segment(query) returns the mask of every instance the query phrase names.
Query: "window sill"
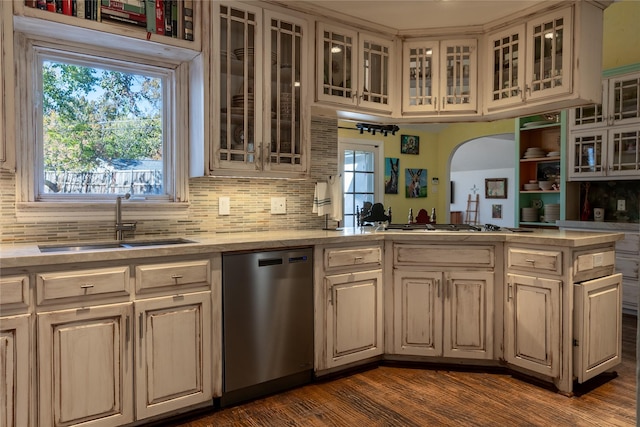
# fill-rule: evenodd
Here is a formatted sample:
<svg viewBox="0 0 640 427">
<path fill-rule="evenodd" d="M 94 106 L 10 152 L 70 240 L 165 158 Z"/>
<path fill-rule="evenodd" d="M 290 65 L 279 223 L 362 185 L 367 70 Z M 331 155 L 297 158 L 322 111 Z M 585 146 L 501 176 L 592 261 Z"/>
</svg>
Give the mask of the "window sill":
<svg viewBox="0 0 640 427">
<path fill-rule="evenodd" d="M 16 217 L 18 222 L 28 222 L 49 223 L 66 222 L 115 221 L 115 202 L 77 203 L 45 202 L 23 202 L 16 204 Z M 127 201 L 122 201 L 122 219 L 128 221 L 171 219 L 186 219 L 188 215 L 189 203 L 182 203 Z"/>
</svg>

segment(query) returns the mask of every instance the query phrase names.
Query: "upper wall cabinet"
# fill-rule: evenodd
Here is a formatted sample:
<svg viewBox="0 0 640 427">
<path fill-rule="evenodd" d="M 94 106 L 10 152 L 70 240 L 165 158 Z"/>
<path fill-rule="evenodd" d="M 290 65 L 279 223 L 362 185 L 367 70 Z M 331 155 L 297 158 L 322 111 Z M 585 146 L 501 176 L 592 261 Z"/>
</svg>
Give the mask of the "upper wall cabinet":
<svg viewBox="0 0 640 427">
<path fill-rule="evenodd" d="M 307 170 L 308 156 L 308 119 L 305 107 L 308 81 L 305 39 L 308 24 L 304 20 L 240 3 L 216 3 L 213 7 L 213 19 L 214 27 L 211 63 L 212 80 L 209 100 L 212 106 L 211 135 L 212 145 L 209 149 L 209 170 L 205 172 L 213 175 L 244 174 L 248 176 L 271 174 L 301 174 Z"/>
<path fill-rule="evenodd" d="M 334 26 L 319 22 L 317 34 L 317 86 L 316 92 L 317 101 L 342 104 L 354 108 L 391 112 L 392 107 L 393 58 L 394 52 L 394 44 L 393 40 Z"/>
<path fill-rule="evenodd" d="M 487 85 L 485 89 L 485 114 L 498 118 L 510 110 L 517 109 L 522 113 L 540 113 L 545 105 L 557 109 L 588 103 L 592 99 L 599 100 L 601 95 L 599 86 L 602 54 L 602 9 L 588 2 L 577 2 L 572 5 L 531 17 L 525 23 L 521 22 L 487 35 Z"/>
<path fill-rule="evenodd" d="M 451 112 L 460 112 L 475 113 L 477 109 L 477 42 L 474 38 L 466 40 L 428 41 L 413 41 L 405 42 L 403 48 L 403 98 L 402 103 L 403 113 L 444 114 Z"/>
</svg>

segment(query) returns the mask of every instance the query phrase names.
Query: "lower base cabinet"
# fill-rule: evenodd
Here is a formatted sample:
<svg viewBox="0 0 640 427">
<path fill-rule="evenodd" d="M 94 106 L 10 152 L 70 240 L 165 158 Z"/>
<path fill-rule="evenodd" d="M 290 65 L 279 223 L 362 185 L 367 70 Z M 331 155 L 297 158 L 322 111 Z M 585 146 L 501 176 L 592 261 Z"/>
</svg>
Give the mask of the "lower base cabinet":
<svg viewBox="0 0 640 427">
<path fill-rule="evenodd" d="M 493 320 L 494 280 L 493 273 L 480 271 L 467 272 L 414 271 L 398 269 L 394 271 L 394 354 L 429 356 L 440 356 L 456 358 L 493 359 Z"/>
<path fill-rule="evenodd" d="M 135 301 L 135 316 L 139 323 L 136 329 L 136 418 L 139 420 L 211 400 L 212 396 L 211 300 L 211 292 L 201 292 L 189 294 L 164 297 Z"/>
<path fill-rule="evenodd" d="M 134 421 L 133 400 L 133 347 L 131 342 L 132 302 L 85 308 L 38 313 L 38 349 L 37 358 L 39 374 L 39 426 L 65 426 L 85 423 L 94 427 L 110 426 L 126 424 Z"/>
<path fill-rule="evenodd" d="M 365 271 L 325 276 L 325 288 L 327 297 L 326 312 L 326 367 L 330 368 L 358 361 L 383 354 L 383 339 L 382 270 Z"/>
<path fill-rule="evenodd" d="M 30 374 L 31 369 L 29 345 L 29 323 L 30 315 L 23 315 L 0 317 L 0 426 L 30 426 L 29 417 L 31 411 L 29 406 Z"/>
<path fill-rule="evenodd" d="M 558 280 L 515 274 L 507 274 L 507 301 L 505 309 L 505 358 L 508 363 L 554 378 L 558 377 L 560 373 L 561 290 L 562 282 Z"/>
<path fill-rule="evenodd" d="M 574 284 L 574 302 L 575 306 L 574 325 L 574 374 L 581 383 L 621 363 L 622 342 L 622 273 L 614 275 Z"/>
</svg>

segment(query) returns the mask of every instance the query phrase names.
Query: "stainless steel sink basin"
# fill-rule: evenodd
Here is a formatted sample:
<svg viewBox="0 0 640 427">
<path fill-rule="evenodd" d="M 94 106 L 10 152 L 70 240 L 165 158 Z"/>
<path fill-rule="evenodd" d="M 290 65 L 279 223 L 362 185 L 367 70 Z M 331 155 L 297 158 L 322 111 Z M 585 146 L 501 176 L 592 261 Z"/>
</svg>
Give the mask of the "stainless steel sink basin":
<svg viewBox="0 0 640 427">
<path fill-rule="evenodd" d="M 142 241 L 118 242 L 108 242 L 79 244 L 57 245 L 38 245 L 39 251 L 44 253 L 49 252 L 79 252 L 92 250 L 129 248 L 146 247 L 183 244 L 194 243 L 194 242 L 186 239 L 178 238 L 173 239 L 154 240 Z"/>
</svg>

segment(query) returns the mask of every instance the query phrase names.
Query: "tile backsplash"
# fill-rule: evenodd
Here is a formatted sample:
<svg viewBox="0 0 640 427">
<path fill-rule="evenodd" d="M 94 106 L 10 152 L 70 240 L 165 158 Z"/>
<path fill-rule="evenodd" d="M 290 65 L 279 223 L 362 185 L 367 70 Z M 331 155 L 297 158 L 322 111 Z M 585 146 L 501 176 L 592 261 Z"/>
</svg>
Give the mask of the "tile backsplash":
<svg viewBox="0 0 640 427">
<path fill-rule="evenodd" d="M 187 218 L 178 220 L 137 220 L 136 236 L 163 236 L 178 235 L 193 236 L 224 232 L 301 229 L 319 229 L 325 226 L 324 219 L 311 212 L 315 183 L 337 172 L 337 119 L 322 117 L 313 117 L 311 124 L 311 166 L 309 178 L 305 180 L 257 179 L 201 177 L 189 179 L 190 205 Z M 110 221 L 61 221 L 54 223 L 17 223 L 15 215 L 15 173 L 0 171 L 0 243 L 22 243 L 52 241 L 113 240 L 114 224 Z M 280 197 L 286 195 L 286 215 L 270 215 L 270 197 Z M 218 199 L 221 195 L 231 198 L 230 216 L 218 216 Z"/>
</svg>

